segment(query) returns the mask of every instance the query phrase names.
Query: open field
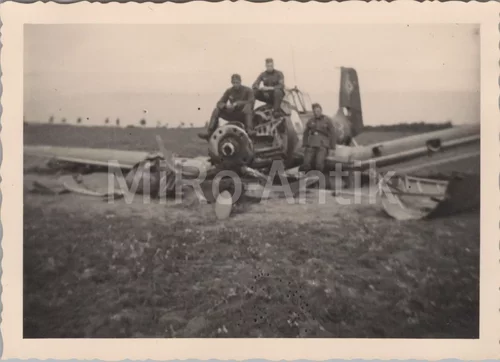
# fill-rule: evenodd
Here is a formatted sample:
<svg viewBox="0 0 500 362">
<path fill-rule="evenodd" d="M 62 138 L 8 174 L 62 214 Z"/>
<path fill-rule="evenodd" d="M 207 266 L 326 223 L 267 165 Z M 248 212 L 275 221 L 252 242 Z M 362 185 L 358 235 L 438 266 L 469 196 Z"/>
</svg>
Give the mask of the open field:
<svg viewBox="0 0 500 362">
<path fill-rule="evenodd" d="M 399 222 L 387 217 L 378 205 L 341 205 L 328 193 L 325 204 L 318 204 L 318 191 L 311 191 L 305 204 L 290 205 L 284 200 L 242 205 L 233 217 L 224 222 L 216 221 L 211 205 L 201 205 L 194 199 L 182 205 L 153 203 L 145 205 L 138 196 L 131 205 L 120 199 L 112 204 L 72 194 L 53 196 L 34 194 L 28 190 L 34 180 L 49 180 L 56 177 L 25 172 L 24 215 L 24 338 L 93 337 L 268 337 L 477 338 L 479 331 L 479 214 L 474 212 L 428 221 Z M 157 131 L 173 151 L 189 156 L 204 154 L 205 144 L 196 138 L 196 129 L 172 130 L 95 128 L 47 125 L 25 126 L 25 143 L 154 150 Z M 402 136 L 401 132 L 376 132 L 364 134 L 366 143 Z M 26 168 L 33 160 L 25 160 Z"/>
<path fill-rule="evenodd" d="M 479 215 L 475 213 L 425 222 L 398 222 L 385 216 L 377 205 L 339 206 L 329 196 L 327 205 L 316 205 L 314 192 L 306 205 L 289 205 L 283 200 L 247 206 L 246 210 L 224 223 L 216 221 L 210 205 L 174 206 L 119 203 L 114 205 L 75 195 L 53 196 L 25 195 L 24 228 L 25 287 L 24 317 L 25 337 L 309 337 L 473 338 L 478 336 Z"/>
<path fill-rule="evenodd" d="M 48 145 L 74 147 L 111 148 L 127 150 L 158 151 L 155 136 L 160 135 L 167 147 L 181 156 L 192 157 L 206 154 L 206 142 L 197 137 L 197 133 L 202 132 L 202 128 L 167 129 L 163 128 L 141 128 L 137 127 L 129 128 L 107 127 L 82 127 L 66 125 L 37 124 L 33 123 L 24 127 L 24 144 L 37 145 Z M 401 130 L 379 130 L 373 128 L 355 138 L 361 144 L 368 144 L 411 135 L 429 130 L 425 128 L 413 131 L 407 129 Z"/>
</svg>

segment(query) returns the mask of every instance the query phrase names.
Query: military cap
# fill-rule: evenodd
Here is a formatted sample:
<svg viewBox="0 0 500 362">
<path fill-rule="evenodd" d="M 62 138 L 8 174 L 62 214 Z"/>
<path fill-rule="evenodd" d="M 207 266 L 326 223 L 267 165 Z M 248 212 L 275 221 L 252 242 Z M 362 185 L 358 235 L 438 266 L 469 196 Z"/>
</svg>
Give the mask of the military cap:
<svg viewBox="0 0 500 362">
<path fill-rule="evenodd" d="M 238 74 L 233 74 L 231 77 L 231 81 L 233 81 L 238 80 L 236 81 L 241 81 L 241 76 Z"/>
<path fill-rule="evenodd" d="M 265 62 L 268 63 L 273 63 L 273 58 L 266 58 Z"/>
<path fill-rule="evenodd" d="M 315 103 L 313 104 L 312 105 L 312 109 L 315 110 L 313 109 L 318 108 L 322 109 L 322 107 L 319 103 Z"/>
</svg>

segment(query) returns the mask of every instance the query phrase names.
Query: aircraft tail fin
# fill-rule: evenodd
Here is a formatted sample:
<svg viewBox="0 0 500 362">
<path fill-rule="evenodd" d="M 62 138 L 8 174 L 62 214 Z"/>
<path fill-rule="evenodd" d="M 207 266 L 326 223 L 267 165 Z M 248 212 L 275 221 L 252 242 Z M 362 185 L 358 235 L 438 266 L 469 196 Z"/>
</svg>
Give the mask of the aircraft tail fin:
<svg viewBox="0 0 500 362">
<path fill-rule="evenodd" d="M 354 68 L 341 67 L 341 77 L 339 95 L 339 108 L 344 111 L 344 113 L 349 120 L 352 126 L 352 137 L 354 137 L 362 131 L 363 127 L 363 122 L 360 89 L 357 72 Z"/>
</svg>

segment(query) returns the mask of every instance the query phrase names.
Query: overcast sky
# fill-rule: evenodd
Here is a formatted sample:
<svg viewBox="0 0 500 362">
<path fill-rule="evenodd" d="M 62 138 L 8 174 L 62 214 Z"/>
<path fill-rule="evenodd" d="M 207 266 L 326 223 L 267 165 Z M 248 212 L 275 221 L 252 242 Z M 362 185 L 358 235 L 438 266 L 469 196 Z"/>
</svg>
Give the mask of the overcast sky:
<svg viewBox="0 0 500 362">
<path fill-rule="evenodd" d="M 329 113 L 336 111 L 339 83 L 339 66 L 352 66 L 358 70 L 365 116 L 368 124 L 426 120 L 431 116 L 451 118 L 458 123 L 468 122 L 478 111 L 479 93 L 479 39 L 477 26 L 471 25 L 278 25 L 244 25 L 26 25 L 25 30 L 25 115 L 28 120 L 46 121 L 51 114 L 57 117 L 89 117 L 88 123 L 102 123 L 103 117 L 120 117 L 127 123 L 135 122 L 144 108 L 148 110 L 146 116 L 175 124 L 176 120 L 204 124 L 217 97 L 229 86 L 230 75 L 236 72 L 242 75 L 244 83 L 250 85 L 263 69 L 265 57 L 273 57 L 277 68 L 284 72 L 287 86 L 297 85 L 323 104 Z M 457 97 L 470 100 L 468 104 L 459 103 L 464 109 L 451 109 L 454 103 L 449 96 L 461 93 Z M 393 105 L 390 98 L 385 105 L 377 106 L 383 94 L 397 94 L 398 105 Z M 442 106 L 431 100 L 439 92 L 446 98 Z M 396 111 L 394 118 L 386 119 L 390 108 Z M 426 94 L 432 104 L 414 104 L 425 101 Z M 420 93 L 423 99 L 415 98 Z M 409 119 L 400 119 L 403 114 Z M 400 94 L 407 94 L 407 100 Z"/>
</svg>

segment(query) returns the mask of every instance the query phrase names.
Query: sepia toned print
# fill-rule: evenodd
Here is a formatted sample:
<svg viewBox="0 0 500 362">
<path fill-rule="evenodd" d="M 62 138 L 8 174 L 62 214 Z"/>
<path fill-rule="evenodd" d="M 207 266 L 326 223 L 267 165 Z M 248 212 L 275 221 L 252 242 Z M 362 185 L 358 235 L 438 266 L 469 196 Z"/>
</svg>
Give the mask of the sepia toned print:
<svg viewBox="0 0 500 362">
<path fill-rule="evenodd" d="M 478 338 L 479 328 L 479 32 L 477 25 L 465 25 L 351 26 L 350 37 L 345 38 L 345 26 L 262 26 L 260 32 L 273 35 L 258 38 L 262 45 L 249 55 L 240 51 L 225 58 L 222 50 L 230 32 L 232 43 L 249 36 L 248 26 L 180 26 L 175 33 L 171 26 L 25 25 L 25 160 L 27 189 L 24 216 L 24 336 L 28 338 L 157 337 L 338 337 Z M 391 61 L 353 57 L 356 36 L 371 39 L 379 47 L 399 47 Z M 143 46 L 140 52 L 131 52 L 122 42 L 128 32 Z M 107 168 L 117 155 L 118 187 L 108 181 Z M 390 113 L 380 126 L 370 112 L 371 106 Z M 310 46 L 320 34 L 329 34 L 332 45 Z M 227 206 L 218 206 L 217 198 L 225 190 L 233 200 Z M 327 58 L 333 43 L 337 49 L 336 62 L 315 60 Z M 305 93 L 296 79 L 303 79 L 313 93 Z M 405 103 L 418 103 L 419 111 L 410 112 Z M 155 55 L 176 45 L 176 54 Z M 430 69 L 415 70 L 414 64 L 425 62 Z M 417 53 L 409 38 L 423 43 Z M 400 228 L 392 228 L 398 220 L 424 220 L 402 223 Z M 438 55 L 432 51 L 446 43 L 448 47 Z M 93 60 L 79 56 L 84 53 L 98 54 Z M 372 79 L 387 76 L 382 86 Z M 217 208 L 234 208 L 233 212 L 217 212 Z M 393 94 L 400 93 L 398 105 L 393 103 Z M 180 154 L 181 160 L 166 157 L 172 153 Z M 228 220 L 223 224 L 216 219 L 219 214 Z M 372 192 L 368 206 L 363 195 Z M 111 50 L 96 52 L 109 43 Z M 257 56 L 268 52 L 275 58 Z M 47 159 L 58 163 L 44 166 Z"/>
<path fill-rule="evenodd" d="M 485 175 L 485 144 L 490 93 L 484 79 L 484 46 L 489 30 L 480 17 L 461 20 L 406 23 L 348 22 L 228 24 L 218 20 L 174 24 L 166 17 L 162 24 L 106 22 L 64 23 L 22 22 L 22 128 L 22 268 L 22 312 L 18 317 L 20 343 L 32 347 L 56 343 L 98 343 L 111 338 L 115 346 L 130 339 L 181 345 L 195 340 L 230 339 L 240 342 L 298 338 L 303 343 L 336 343 L 340 340 L 378 341 L 404 340 L 412 346 L 455 341 L 487 346 L 488 326 L 483 322 L 486 287 L 494 284 L 484 274 L 486 240 L 485 191 L 493 183 Z M 116 356 L 134 358 L 123 349 Z"/>
</svg>

